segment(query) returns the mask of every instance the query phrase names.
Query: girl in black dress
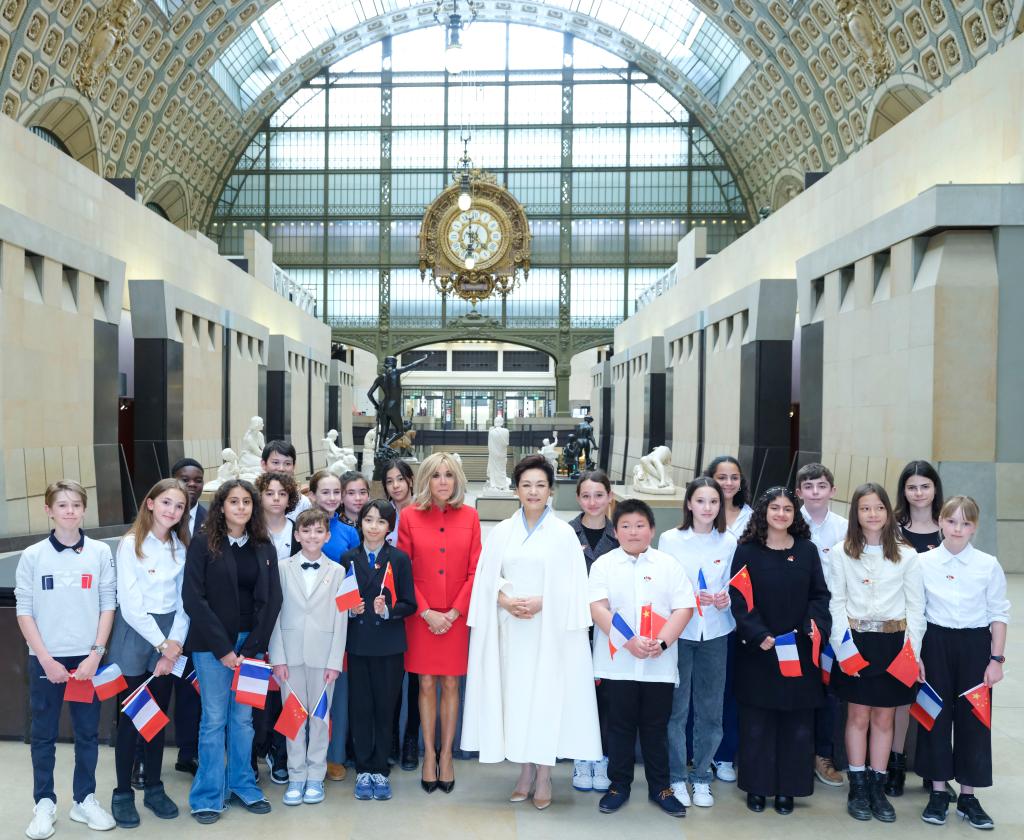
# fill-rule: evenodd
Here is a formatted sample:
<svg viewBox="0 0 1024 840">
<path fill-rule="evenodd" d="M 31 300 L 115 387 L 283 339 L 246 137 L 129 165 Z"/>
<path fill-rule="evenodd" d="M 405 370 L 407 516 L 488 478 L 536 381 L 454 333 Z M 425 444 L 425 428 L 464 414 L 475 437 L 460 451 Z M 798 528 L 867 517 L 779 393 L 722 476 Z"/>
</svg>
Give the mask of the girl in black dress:
<svg viewBox="0 0 1024 840">
<path fill-rule="evenodd" d="M 774 487 L 765 492 L 758 501 L 732 561 L 733 576 L 746 566 L 753 595 L 753 608 L 749 610 L 744 596 L 733 594 L 731 608 L 737 624 L 735 680 L 739 714 L 739 787 L 747 793 L 747 807 L 756 813 L 764 810 L 766 796 L 775 796 L 774 809 L 782 815 L 793 812 L 793 797 L 812 795 L 814 783 L 814 709 L 824 703 L 820 670 L 812 661 L 811 619 L 824 639 L 830 633 L 829 593 L 805 517 L 798 514 L 798 500 L 788 488 Z M 776 637 L 795 631 L 801 676 L 783 677 L 775 648 Z"/>
</svg>

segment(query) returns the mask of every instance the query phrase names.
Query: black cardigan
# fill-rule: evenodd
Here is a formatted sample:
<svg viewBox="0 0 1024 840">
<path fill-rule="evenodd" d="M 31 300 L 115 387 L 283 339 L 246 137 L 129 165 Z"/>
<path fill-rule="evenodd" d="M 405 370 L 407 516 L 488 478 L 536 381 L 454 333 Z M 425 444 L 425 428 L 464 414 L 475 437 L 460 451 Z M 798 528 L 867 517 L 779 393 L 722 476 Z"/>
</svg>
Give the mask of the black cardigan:
<svg viewBox="0 0 1024 840">
<path fill-rule="evenodd" d="M 234 550 L 226 539 L 220 554 L 214 557 L 208 546 L 207 535 L 204 531 L 193 536 L 187 551 L 182 591 L 183 606 L 191 621 L 185 649 L 190 652 L 210 652 L 220 658 L 234 650 L 240 624 L 237 572 Z M 256 543 L 254 547 L 258 560 L 259 573 L 254 591 L 253 627 L 240 652 L 243 657 L 261 657 L 267 649 L 272 631 L 281 608 L 282 596 L 275 549 L 271 543 Z"/>
<path fill-rule="evenodd" d="M 823 574 L 817 549 L 811 541 L 798 539 L 789 550 L 772 550 L 754 541 L 740 545 L 733 556 L 732 571 L 734 575 L 746 565 L 751 581 L 755 608 L 748 612 L 745 599 L 737 592 L 732 593 L 731 608 L 737 623 L 736 635 L 735 686 L 737 702 L 763 709 L 789 710 L 813 708 L 823 704 L 823 693 L 820 669 L 813 665 L 809 622 L 813 618 L 822 636 L 822 647 L 828 641 L 831 624 L 829 606 L 830 596 Z M 775 637 L 793 630 L 797 631 L 797 646 L 802 672 L 802 677 L 782 677 L 776 649 L 762 650 L 759 645 L 769 635 Z"/>
<path fill-rule="evenodd" d="M 346 648 L 349 653 L 360 656 L 385 656 L 403 653 L 407 648 L 404 619 L 416 612 L 417 605 L 410 560 L 407 554 L 385 542 L 377 557 L 377 569 L 371 571 L 365 549 L 361 546 L 345 552 L 340 562 L 346 568 L 354 565 L 357 582 L 366 608 L 361 615 L 349 616 Z M 373 600 L 380 594 L 388 561 L 391 565 L 398 600 L 396 604 L 390 604 L 391 596 L 386 589 L 383 593 L 390 612 L 386 620 L 373 611 Z"/>
</svg>

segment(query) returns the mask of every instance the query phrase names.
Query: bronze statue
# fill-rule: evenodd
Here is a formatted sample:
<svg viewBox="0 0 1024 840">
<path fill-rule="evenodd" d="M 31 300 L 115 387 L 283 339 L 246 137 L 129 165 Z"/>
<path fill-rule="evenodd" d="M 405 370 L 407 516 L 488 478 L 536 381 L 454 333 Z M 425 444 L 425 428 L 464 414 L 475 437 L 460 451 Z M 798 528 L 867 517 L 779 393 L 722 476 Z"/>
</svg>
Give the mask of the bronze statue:
<svg viewBox="0 0 1024 840">
<path fill-rule="evenodd" d="M 592 459 L 592 449 L 596 449 L 597 445 L 594 435 L 594 429 L 592 424 L 594 419 L 592 415 L 587 415 L 582 422 L 577 425 L 575 433 L 585 460 L 585 469 L 590 470 L 595 469 L 595 463 Z"/>
<path fill-rule="evenodd" d="M 401 375 L 425 362 L 428 357 L 423 357 L 403 367 L 397 367 L 397 357 L 389 356 L 384 359 L 384 370 L 374 381 L 367 394 L 376 411 L 377 450 L 390 449 L 393 442 L 402 437 L 411 425 L 404 423 L 401 412 Z M 379 403 L 375 397 L 378 387 L 382 392 L 382 399 Z"/>
<path fill-rule="evenodd" d="M 582 450 L 581 444 L 573 432 L 568 435 L 567 443 L 563 446 L 562 453 L 563 462 L 568 478 L 577 478 L 579 474 L 579 460 Z"/>
</svg>

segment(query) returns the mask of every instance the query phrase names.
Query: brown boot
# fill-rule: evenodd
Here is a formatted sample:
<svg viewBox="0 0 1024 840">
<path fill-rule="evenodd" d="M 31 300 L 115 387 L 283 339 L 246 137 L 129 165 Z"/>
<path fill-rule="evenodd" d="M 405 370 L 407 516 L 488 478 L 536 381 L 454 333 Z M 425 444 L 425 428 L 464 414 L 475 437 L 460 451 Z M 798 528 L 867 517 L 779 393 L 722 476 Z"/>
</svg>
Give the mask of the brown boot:
<svg viewBox="0 0 1024 840">
<path fill-rule="evenodd" d="M 344 764 L 338 764 L 327 762 L 327 777 L 333 781 L 341 781 L 345 779 L 347 775 L 347 769 Z"/>
<path fill-rule="evenodd" d="M 832 759 L 820 756 L 815 756 L 815 774 L 818 780 L 824 784 L 831 786 L 843 786 L 843 777 L 836 769 Z"/>
</svg>

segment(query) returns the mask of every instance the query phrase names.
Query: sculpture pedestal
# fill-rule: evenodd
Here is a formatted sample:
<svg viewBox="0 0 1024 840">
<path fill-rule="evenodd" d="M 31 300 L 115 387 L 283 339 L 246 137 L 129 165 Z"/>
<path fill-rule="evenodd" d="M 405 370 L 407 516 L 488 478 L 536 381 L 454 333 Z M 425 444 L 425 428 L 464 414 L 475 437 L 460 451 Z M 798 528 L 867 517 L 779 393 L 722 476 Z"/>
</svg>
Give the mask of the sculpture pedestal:
<svg viewBox="0 0 1024 840">
<path fill-rule="evenodd" d="M 658 539 L 663 532 L 678 527 L 682 519 L 682 511 L 685 495 L 685 487 L 678 487 L 675 492 L 669 495 L 650 495 L 635 491 L 631 485 L 612 485 L 612 497 L 618 502 L 631 498 L 639 499 L 645 502 L 652 508 L 655 518 L 655 533 L 652 543 L 656 548 Z"/>
<path fill-rule="evenodd" d="M 485 491 L 476 497 L 476 508 L 481 521 L 501 521 L 513 515 L 521 506 L 518 497 L 511 493 L 501 493 L 494 491 Z"/>
<path fill-rule="evenodd" d="M 555 510 L 564 511 L 574 511 L 578 510 L 576 491 L 577 479 L 561 476 L 557 476 L 555 480 L 555 486 L 552 505 Z"/>
</svg>

